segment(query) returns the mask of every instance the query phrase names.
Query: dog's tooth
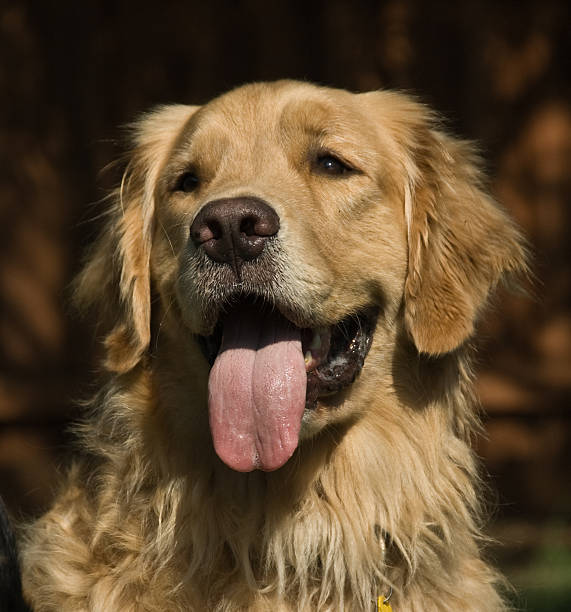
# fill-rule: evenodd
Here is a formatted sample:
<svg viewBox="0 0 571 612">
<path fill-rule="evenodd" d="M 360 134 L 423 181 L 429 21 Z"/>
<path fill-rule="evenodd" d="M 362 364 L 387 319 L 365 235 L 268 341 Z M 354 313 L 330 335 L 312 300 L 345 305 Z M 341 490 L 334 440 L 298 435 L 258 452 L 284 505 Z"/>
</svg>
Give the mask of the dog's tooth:
<svg viewBox="0 0 571 612">
<path fill-rule="evenodd" d="M 306 364 L 312 363 L 311 362 L 313 358 L 312 355 L 311 350 L 307 350 L 305 354 L 304 360 Z"/>
</svg>

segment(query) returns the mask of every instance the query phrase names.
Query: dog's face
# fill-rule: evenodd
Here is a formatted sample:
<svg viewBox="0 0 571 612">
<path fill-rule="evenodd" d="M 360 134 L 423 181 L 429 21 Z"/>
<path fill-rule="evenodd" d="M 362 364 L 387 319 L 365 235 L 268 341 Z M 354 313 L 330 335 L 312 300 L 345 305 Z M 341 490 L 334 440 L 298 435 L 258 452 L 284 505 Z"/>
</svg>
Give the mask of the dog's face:
<svg viewBox="0 0 571 612">
<path fill-rule="evenodd" d="M 213 367 L 210 376 L 210 421 L 218 453 L 235 469 L 273 469 L 283 464 L 296 448 L 303 419 L 302 436 L 315 429 L 316 416 L 321 424 L 347 411 L 317 409 L 318 399 L 341 392 L 356 379 L 369 349 L 381 304 L 383 321 L 394 321 L 403 295 L 407 256 L 404 210 L 399 204 L 398 188 L 387 169 L 394 163 L 385 152 L 377 126 L 358 97 L 342 92 L 328 93 L 309 87 L 282 84 L 276 87 L 256 86 L 240 89 L 197 111 L 182 129 L 156 184 L 157 224 L 151 262 L 161 296 L 175 296 L 184 324 L 196 335 Z"/>
<path fill-rule="evenodd" d="M 214 445 L 220 458 L 235 470 L 277 469 L 289 459 L 300 441 L 333 422 L 356 418 L 383 379 L 387 379 L 398 339 L 404 335 L 421 351 L 436 355 L 455 350 L 471 335 L 475 318 L 491 287 L 505 272 L 517 269 L 523 259 L 518 233 L 480 190 L 479 178 L 468 148 L 433 129 L 434 120 L 426 109 L 402 95 L 380 92 L 359 95 L 292 82 L 244 86 L 202 107 L 164 107 L 142 120 L 137 129 L 137 146 L 122 189 L 121 214 L 84 273 L 81 291 L 90 295 L 97 285 L 119 288 L 122 317 L 108 338 L 110 369 L 130 370 L 146 351 L 150 340 L 151 286 L 159 293 L 162 316 L 194 339 L 188 347 L 210 363 L 208 410 Z M 103 264 L 112 258 L 109 248 L 117 249 L 120 265 L 116 278 Z"/>
<path fill-rule="evenodd" d="M 395 160 L 382 142 L 381 130 L 360 98 L 345 92 L 328 92 L 307 86 L 283 84 L 272 87 L 256 85 L 234 91 L 197 111 L 184 126 L 158 180 L 156 194 L 158 227 L 153 258 L 163 293 L 176 294 L 186 325 L 197 334 L 210 335 L 228 305 L 253 298 L 273 306 L 300 328 L 328 327 L 383 301 L 391 305 L 393 317 L 402 297 L 406 270 L 407 248 L 404 209 L 399 200 L 404 186 L 395 181 Z M 163 263 L 169 260 L 168 273 Z"/>
</svg>

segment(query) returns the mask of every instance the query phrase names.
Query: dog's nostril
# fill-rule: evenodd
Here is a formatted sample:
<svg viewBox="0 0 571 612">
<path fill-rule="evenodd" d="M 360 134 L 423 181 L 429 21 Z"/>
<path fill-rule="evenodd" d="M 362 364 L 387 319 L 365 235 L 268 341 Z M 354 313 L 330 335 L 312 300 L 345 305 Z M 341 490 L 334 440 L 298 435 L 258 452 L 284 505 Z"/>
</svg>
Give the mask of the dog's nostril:
<svg viewBox="0 0 571 612">
<path fill-rule="evenodd" d="M 240 223 L 240 232 L 248 236 L 259 235 L 264 235 L 256 232 L 256 223 L 260 220 L 252 216 L 248 216 L 243 219 Z"/>
<path fill-rule="evenodd" d="M 219 222 L 215 220 L 207 220 L 203 223 L 195 224 L 191 225 L 191 237 L 194 243 L 198 246 L 210 240 L 217 240 L 222 236 L 223 230 Z"/>
<path fill-rule="evenodd" d="M 214 239 L 216 240 L 221 238 L 223 234 L 223 228 L 221 224 L 218 220 L 210 220 L 207 225 L 209 231 L 207 239 Z"/>
</svg>

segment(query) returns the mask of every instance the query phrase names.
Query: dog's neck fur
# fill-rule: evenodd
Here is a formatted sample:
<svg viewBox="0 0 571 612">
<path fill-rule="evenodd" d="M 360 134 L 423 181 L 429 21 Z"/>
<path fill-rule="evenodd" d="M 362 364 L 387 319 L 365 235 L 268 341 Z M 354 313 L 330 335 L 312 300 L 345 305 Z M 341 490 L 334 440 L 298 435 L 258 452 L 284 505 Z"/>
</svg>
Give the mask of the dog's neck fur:
<svg viewBox="0 0 571 612">
<path fill-rule="evenodd" d="M 105 516 L 99 516 L 91 540 L 94 553 L 116 565 L 132 563 L 133 548 L 139 549 L 139 563 L 149 564 L 153 575 L 177 576 L 179 582 L 167 585 L 173 600 L 211 609 L 232 610 L 244 605 L 266 609 L 270 602 L 291 601 L 294 610 L 370 609 L 377 596 L 394 589 L 392 601 L 395 610 L 444 610 L 473 609 L 476 597 L 500 607 L 491 585 L 497 577 L 480 561 L 477 544 L 479 511 L 474 485 L 477 480 L 475 464 L 466 440 L 476 424 L 473 409 L 468 409 L 469 371 L 461 351 L 440 361 L 417 358 L 418 371 L 401 380 L 398 350 L 389 363 L 380 364 L 381 355 L 372 351 L 368 366 L 385 368 L 388 374 L 382 415 L 366 413 L 361 418 L 342 427 L 328 428 L 315 438 L 304 441 L 292 459 L 279 472 L 241 474 L 228 469 L 215 456 L 209 443 L 203 363 L 187 364 L 179 349 L 163 344 L 159 351 L 169 350 L 168 368 L 157 368 L 166 358 L 156 359 L 153 373 L 144 367 L 111 382 L 102 410 L 85 430 L 88 447 L 105 450 L 99 472 L 106 496 L 121 496 L 130 515 L 122 515 L 110 499 L 93 499 L 95 508 L 107 508 Z M 174 406 L 189 406 L 187 429 L 180 425 L 185 419 L 177 415 L 178 430 L 173 429 L 168 420 Z M 467 566 L 480 570 L 485 585 L 461 583 Z M 457 385 L 442 384 L 449 394 L 438 393 L 440 376 L 456 378 Z M 430 448 L 417 442 L 429 437 L 435 441 Z M 449 602 L 442 599 L 442 593 L 451 590 Z M 405 342 L 400 342 L 401 351 L 412 350 Z M 442 577 L 440 585 L 433 584 L 435 574 Z M 192 414 L 190 406 L 204 407 Z M 433 591 L 439 593 L 438 601 L 431 599 Z M 462 549 L 457 542 L 471 542 Z M 158 445 L 156 435 L 166 438 Z M 430 395 L 419 391 L 430 387 Z M 424 388 L 428 376 L 432 384 Z"/>
</svg>

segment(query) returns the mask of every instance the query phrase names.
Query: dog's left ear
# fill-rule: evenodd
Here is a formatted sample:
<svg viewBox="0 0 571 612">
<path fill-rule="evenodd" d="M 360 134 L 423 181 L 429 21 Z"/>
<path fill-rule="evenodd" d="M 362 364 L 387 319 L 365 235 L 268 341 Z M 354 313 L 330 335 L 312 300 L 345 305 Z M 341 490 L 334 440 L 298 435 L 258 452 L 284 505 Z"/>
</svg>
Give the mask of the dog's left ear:
<svg viewBox="0 0 571 612">
<path fill-rule="evenodd" d="M 406 329 L 420 352 L 437 355 L 449 352 L 461 346 L 473 333 L 476 320 L 494 286 L 500 281 L 527 272 L 525 242 L 514 224 L 487 193 L 480 168 L 480 162 L 470 144 L 450 137 L 441 130 L 438 117 L 423 105 L 401 93 L 379 91 L 360 95 L 370 114 L 381 118 L 379 136 L 383 139 L 386 153 L 384 163 L 394 169 L 393 174 L 403 177 L 398 189 L 402 190 L 408 243 L 408 269 L 404 292 L 404 314 Z"/>
<path fill-rule="evenodd" d="M 141 360 L 149 345 L 150 339 L 151 294 L 150 281 L 150 257 L 155 205 L 155 189 L 159 174 L 182 128 L 198 107 L 173 105 L 159 108 L 142 117 L 133 127 L 132 148 L 120 188 L 114 194 L 108 221 L 90 253 L 86 263 L 76 282 L 75 301 L 82 308 L 96 307 L 105 335 L 105 366 L 109 371 L 121 373 L 129 371 Z"/>
<path fill-rule="evenodd" d="M 405 209 L 409 248 L 408 273 L 405 286 L 405 324 L 418 350 L 433 355 L 443 354 L 459 347 L 473 334 L 475 323 L 491 291 L 500 281 L 526 271 L 526 256 L 525 243 L 515 225 L 485 191 L 477 157 L 469 143 L 453 139 L 435 127 L 436 122 L 431 114 L 418 105 L 422 119 L 413 130 L 409 143 Z"/>
</svg>

